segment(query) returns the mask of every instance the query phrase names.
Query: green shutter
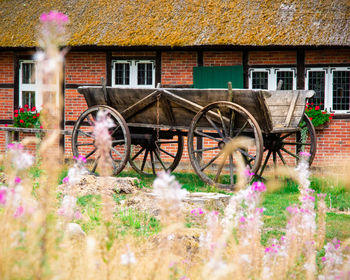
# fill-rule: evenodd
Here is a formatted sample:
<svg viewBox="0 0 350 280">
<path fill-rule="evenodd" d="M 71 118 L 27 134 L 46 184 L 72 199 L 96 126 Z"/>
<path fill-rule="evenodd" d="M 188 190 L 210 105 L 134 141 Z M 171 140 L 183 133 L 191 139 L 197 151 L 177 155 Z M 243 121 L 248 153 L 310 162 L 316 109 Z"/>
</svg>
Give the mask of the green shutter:
<svg viewBox="0 0 350 280">
<path fill-rule="evenodd" d="M 193 88 L 227 88 L 227 84 L 230 80 L 232 83 L 232 87 L 235 88 L 239 88 L 239 89 L 243 88 L 243 66 L 239 65 L 234 66 L 223 66 L 201 67 L 193 67 L 193 83 L 194 81 Z"/>
</svg>

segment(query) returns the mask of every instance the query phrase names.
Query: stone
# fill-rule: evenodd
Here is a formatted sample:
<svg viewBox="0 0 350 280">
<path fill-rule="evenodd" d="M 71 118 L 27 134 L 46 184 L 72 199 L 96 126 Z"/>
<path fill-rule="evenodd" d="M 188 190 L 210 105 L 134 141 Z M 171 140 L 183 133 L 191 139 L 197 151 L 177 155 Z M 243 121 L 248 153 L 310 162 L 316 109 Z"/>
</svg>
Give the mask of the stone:
<svg viewBox="0 0 350 280">
<path fill-rule="evenodd" d="M 137 178 L 127 177 L 111 177 L 113 176 L 102 177 L 91 175 L 83 175 L 77 183 L 73 184 L 66 183 L 59 186 L 58 191 L 64 195 L 68 194 L 77 197 L 77 196 L 94 195 L 102 195 L 100 194 L 109 195 L 113 195 L 114 193 L 127 194 L 131 194 L 135 192 L 137 188 L 139 181 Z"/>
</svg>

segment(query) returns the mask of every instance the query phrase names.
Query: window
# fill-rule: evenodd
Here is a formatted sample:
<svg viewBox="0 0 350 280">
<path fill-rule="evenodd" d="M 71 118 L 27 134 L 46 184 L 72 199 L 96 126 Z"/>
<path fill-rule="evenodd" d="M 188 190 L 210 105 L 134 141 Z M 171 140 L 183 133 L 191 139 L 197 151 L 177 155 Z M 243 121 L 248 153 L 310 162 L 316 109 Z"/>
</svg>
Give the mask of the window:
<svg viewBox="0 0 350 280">
<path fill-rule="evenodd" d="M 324 68 L 306 68 L 306 76 L 305 85 L 306 89 L 315 90 L 316 93 L 314 97 L 309 100 L 315 104 L 328 111 L 339 113 L 350 113 L 350 67 L 328 67 Z"/>
<path fill-rule="evenodd" d="M 119 87 L 155 87 L 155 65 L 154 61 L 150 60 L 117 60 L 112 62 L 112 85 Z"/>
<path fill-rule="evenodd" d="M 281 90 L 296 90 L 296 70 L 293 68 L 250 68 L 249 71 L 249 89 L 258 89 L 277 90 L 278 83 L 281 79 L 283 82 Z"/>
<path fill-rule="evenodd" d="M 19 106 L 22 107 L 26 104 L 30 106 L 31 107 L 41 105 L 41 103 L 38 99 L 38 87 L 37 83 L 35 65 L 34 61 L 28 60 L 23 60 L 25 61 L 20 61 L 19 80 L 20 80 L 19 89 Z"/>
</svg>

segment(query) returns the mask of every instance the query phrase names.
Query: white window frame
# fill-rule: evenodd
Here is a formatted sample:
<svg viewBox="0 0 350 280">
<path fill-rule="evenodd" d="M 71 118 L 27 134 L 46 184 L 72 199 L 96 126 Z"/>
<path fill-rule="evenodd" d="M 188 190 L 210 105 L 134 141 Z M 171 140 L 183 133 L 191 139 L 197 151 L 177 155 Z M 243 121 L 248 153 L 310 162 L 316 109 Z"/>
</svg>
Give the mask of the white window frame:
<svg viewBox="0 0 350 280">
<path fill-rule="evenodd" d="M 325 87 L 324 106 L 325 110 L 332 113 L 339 114 L 350 113 L 350 107 L 349 110 L 333 110 L 333 72 L 336 71 L 350 71 L 350 67 L 306 67 L 306 74 L 305 89 L 309 89 L 309 72 L 314 71 L 324 71 L 325 73 Z"/>
<path fill-rule="evenodd" d="M 42 98 L 40 94 L 39 96 L 39 87 L 37 71 L 36 65 L 34 60 L 20 60 L 19 63 L 19 107 L 25 107 L 23 106 L 27 104 L 23 104 L 22 95 L 22 91 L 31 91 L 35 92 L 35 106 L 38 110 L 42 108 Z M 35 79 L 35 83 L 33 84 L 27 84 L 23 83 L 23 77 L 22 72 L 23 68 L 22 64 L 29 64 L 27 63 L 34 64 Z"/>
<path fill-rule="evenodd" d="M 153 60 L 138 60 L 132 59 L 130 60 L 113 60 L 112 63 L 112 87 L 116 87 L 133 88 L 137 87 L 144 88 L 154 88 L 155 86 L 155 61 Z M 152 84 L 150 85 L 139 85 L 137 84 L 138 74 L 137 68 L 139 63 L 151 63 L 152 65 Z M 115 68 L 116 70 L 115 64 L 117 64 L 118 63 L 129 63 L 130 67 L 130 71 L 129 84 L 127 85 L 117 85 L 115 82 Z"/>
<path fill-rule="evenodd" d="M 293 73 L 293 90 L 296 90 L 296 83 L 297 85 L 296 76 L 296 68 L 286 67 L 278 67 L 274 68 L 250 68 L 249 71 L 249 89 L 252 89 L 252 73 L 255 72 L 267 72 L 268 74 L 268 90 L 276 90 L 278 85 L 277 78 L 277 73 L 280 71 L 292 71 Z"/>
</svg>

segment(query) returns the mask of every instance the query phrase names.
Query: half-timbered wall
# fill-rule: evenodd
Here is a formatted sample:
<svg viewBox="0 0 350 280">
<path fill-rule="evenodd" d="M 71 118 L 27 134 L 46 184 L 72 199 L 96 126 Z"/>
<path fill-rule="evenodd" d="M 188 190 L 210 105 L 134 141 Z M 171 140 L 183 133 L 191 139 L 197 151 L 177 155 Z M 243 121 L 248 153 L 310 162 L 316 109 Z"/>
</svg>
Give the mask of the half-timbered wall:
<svg viewBox="0 0 350 280">
<path fill-rule="evenodd" d="M 149 58 L 156 61 L 156 77 L 163 87 L 191 87 L 193 83 L 193 66 L 219 66 L 242 65 L 246 69 L 253 67 L 286 66 L 304 70 L 309 67 L 327 67 L 350 67 L 350 49 L 326 49 L 298 51 L 294 50 L 203 50 L 197 51 L 193 50 L 189 51 L 182 50 L 178 51 L 115 51 L 111 50 L 105 51 L 72 51 L 66 56 L 64 82 L 65 110 L 64 114 L 65 122 L 65 129 L 72 129 L 75 121 L 78 117 L 87 107 L 84 99 L 76 90 L 78 86 L 100 84 L 101 77 L 107 80 L 107 85 L 111 85 L 111 61 L 116 58 Z M 350 113 L 339 114 L 322 130 L 317 131 L 318 139 L 318 150 L 315 160 L 315 165 L 327 165 L 336 163 L 338 159 L 344 159 L 350 157 Z M 2 51 L 0 55 L 0 125 L 10 124 L 13 117 L 13 110 L 18 107 L 18 84 L 16 56 L 21 55 L 15 51 Z M 64 143 L 67 157 L 71 156 L 70 137 L 66 136 Z M 4 133 L 0 131 L 0 151 L 4 151 Z M 182 161 L 188 162 L 187 150 Z M 304 76 L 299 73 L 296 79 L 301 80 Z M 298 85 L 303 85 L 304 81 L 299 81 Z M 303 61 L 300 66 L 300 57 Z M 248 76 L 248 70 L 244 74 Z"/>
</svg>

